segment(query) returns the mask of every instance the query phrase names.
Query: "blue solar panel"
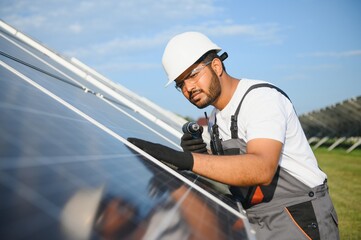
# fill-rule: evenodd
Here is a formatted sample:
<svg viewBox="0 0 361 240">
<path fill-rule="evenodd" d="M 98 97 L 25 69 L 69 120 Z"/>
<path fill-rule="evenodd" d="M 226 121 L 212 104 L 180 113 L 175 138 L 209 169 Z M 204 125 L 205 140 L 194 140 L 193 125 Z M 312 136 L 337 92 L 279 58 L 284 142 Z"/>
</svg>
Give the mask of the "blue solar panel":
<svg viewBox="0 0 361 240">
<path fill-rule="evenodd" d="M 0 234 L 3 239 L 49 239 L 72 239 L 133 238 L 158 239 L 162 238 L 241 239 L 252 239 L 247 219 L 239 210 L 230 197 L 219 192 L 208 182 L 200 179 L 195 174 L 175 172 L 137 149 L 126 141 L 126 137 L 136 137 L 164 144 L 178 149 L 179 139 L 174 132 L 170 131 L 136 111 L 103 88 L 82 78 L 57 62 L 8 33 L 3 29 L 0 33 L 0 222 Z M 142 100 L 137 99 L 132 101 L 141 107 Z M 147 109 L 154 114 L 156 109 Z M 173 121 L 169 126 L 177 126 Z"/>
</svg>

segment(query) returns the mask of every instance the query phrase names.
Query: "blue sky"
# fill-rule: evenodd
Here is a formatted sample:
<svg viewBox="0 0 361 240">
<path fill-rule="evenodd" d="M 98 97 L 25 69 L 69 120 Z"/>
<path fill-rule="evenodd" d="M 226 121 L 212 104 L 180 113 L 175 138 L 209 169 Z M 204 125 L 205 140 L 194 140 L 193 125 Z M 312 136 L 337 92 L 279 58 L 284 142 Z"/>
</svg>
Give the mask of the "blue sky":
<svg viewBox="0 0 361 240">
<path fill-rule="evenodd" d="M 253 1 L 237 0 L 160 0 L 156 1 L 146 0 L 77 1 L 39 0 L 1 0 L 0 5 L 0 18 L 21 31 L 67 57 L 75 57 L 110 79 L 147 98 L 159 105 L 178 114 L 196 119 L 202 116 L 204 111 L 210 113 L 211 108 L 201 110 L 194 107 L 173 87 L 163 88 L 167 80 L 161 64 L 162 54 L 167 41 L 176 34 L 186 31 L 199 31 L 206 34 L 229 54 L 229 58 L 225 61 L 228 73 L 234 77 L 260 79 L 271 82 L 286 91 L 292 100 L 299 115 L 331 105 L 349 98 L 361 95 L 361 0 L 300 0 L 296 1 L 266 0 Z"/>
</svg>

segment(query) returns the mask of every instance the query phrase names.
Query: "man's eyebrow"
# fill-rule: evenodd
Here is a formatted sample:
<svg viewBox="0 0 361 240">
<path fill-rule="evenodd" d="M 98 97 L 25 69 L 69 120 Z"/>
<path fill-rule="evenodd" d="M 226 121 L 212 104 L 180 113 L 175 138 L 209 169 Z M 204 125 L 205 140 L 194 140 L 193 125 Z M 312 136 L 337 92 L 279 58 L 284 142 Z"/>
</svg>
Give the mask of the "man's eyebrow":
<svg viewBox="0 0 361 240">
<path fill-rule="evenodd" d="M 187 74 L 181 75 L 178 77 L 180 78 L 175 80 L 176 81 L 178 80 L 178 82 L 183 81 L 189 77 L 192 72 L 194 68 L 190 68 L 185 71 L 183 72 Z M 190 70 L 189 71 L 189 72 L 186 71 Z M 183 78 L 182 76 L 183 75 Z"/>
</svg>

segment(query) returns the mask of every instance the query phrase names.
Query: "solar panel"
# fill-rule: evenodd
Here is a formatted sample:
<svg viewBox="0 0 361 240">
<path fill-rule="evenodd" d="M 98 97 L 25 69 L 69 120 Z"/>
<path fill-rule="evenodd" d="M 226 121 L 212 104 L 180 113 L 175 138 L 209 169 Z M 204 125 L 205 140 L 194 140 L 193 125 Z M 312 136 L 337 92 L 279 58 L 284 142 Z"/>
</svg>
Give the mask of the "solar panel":
<svg viewBox="0 0 361 240">
<path fill-rule="evenodd" d="M 64 58 L 53 52 L 53 56 L 36 43 L 31 46 L 25 42 L 33 41 L 1 21 L 0 42 L 0 229 L 0 234 L 3 239 L 49 239 L 94 239 L 110 238 L 179 239 L 255 239 L 246 217 L 239 207 L 226 195 L 209 182 L 191 173 L 174 171 L 126 141 L 126 137 L 136 137 L 164 144 L 175 149 L 179 148 L 179 129 L 173 128 L 180 125 L 181 121 L 173 121 L 156 107 L 106 80 L 100 78 L 96 73 L 84 72 L 84 66 L 80 69 Z"/>
</svg>

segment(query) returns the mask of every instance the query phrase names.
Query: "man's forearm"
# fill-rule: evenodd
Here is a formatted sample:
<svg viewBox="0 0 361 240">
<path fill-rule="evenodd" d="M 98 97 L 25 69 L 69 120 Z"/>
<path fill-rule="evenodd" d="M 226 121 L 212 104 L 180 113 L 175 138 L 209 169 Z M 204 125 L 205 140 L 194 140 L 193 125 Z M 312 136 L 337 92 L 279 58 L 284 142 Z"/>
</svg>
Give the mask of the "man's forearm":
<svg viewBox="0 0 361 240">
<path fill-rule="evenodd" d="M 258 139 L 249 143 L 249 147 L 247 148 L 248 154 L 223 156 L 199 154 L 193 153 L 194 163 L 192 171 L 200 175 L 222 183 L 234 186 L 242 186 L 265 185 L 269 184 L 272 180 L 277 168 L 280 154 L 282 147 L 281 143 L 274 140 L 266 139 Z M 254 151 L 256 145 L 261 146 L 262 151 Z"/>
</svg>

